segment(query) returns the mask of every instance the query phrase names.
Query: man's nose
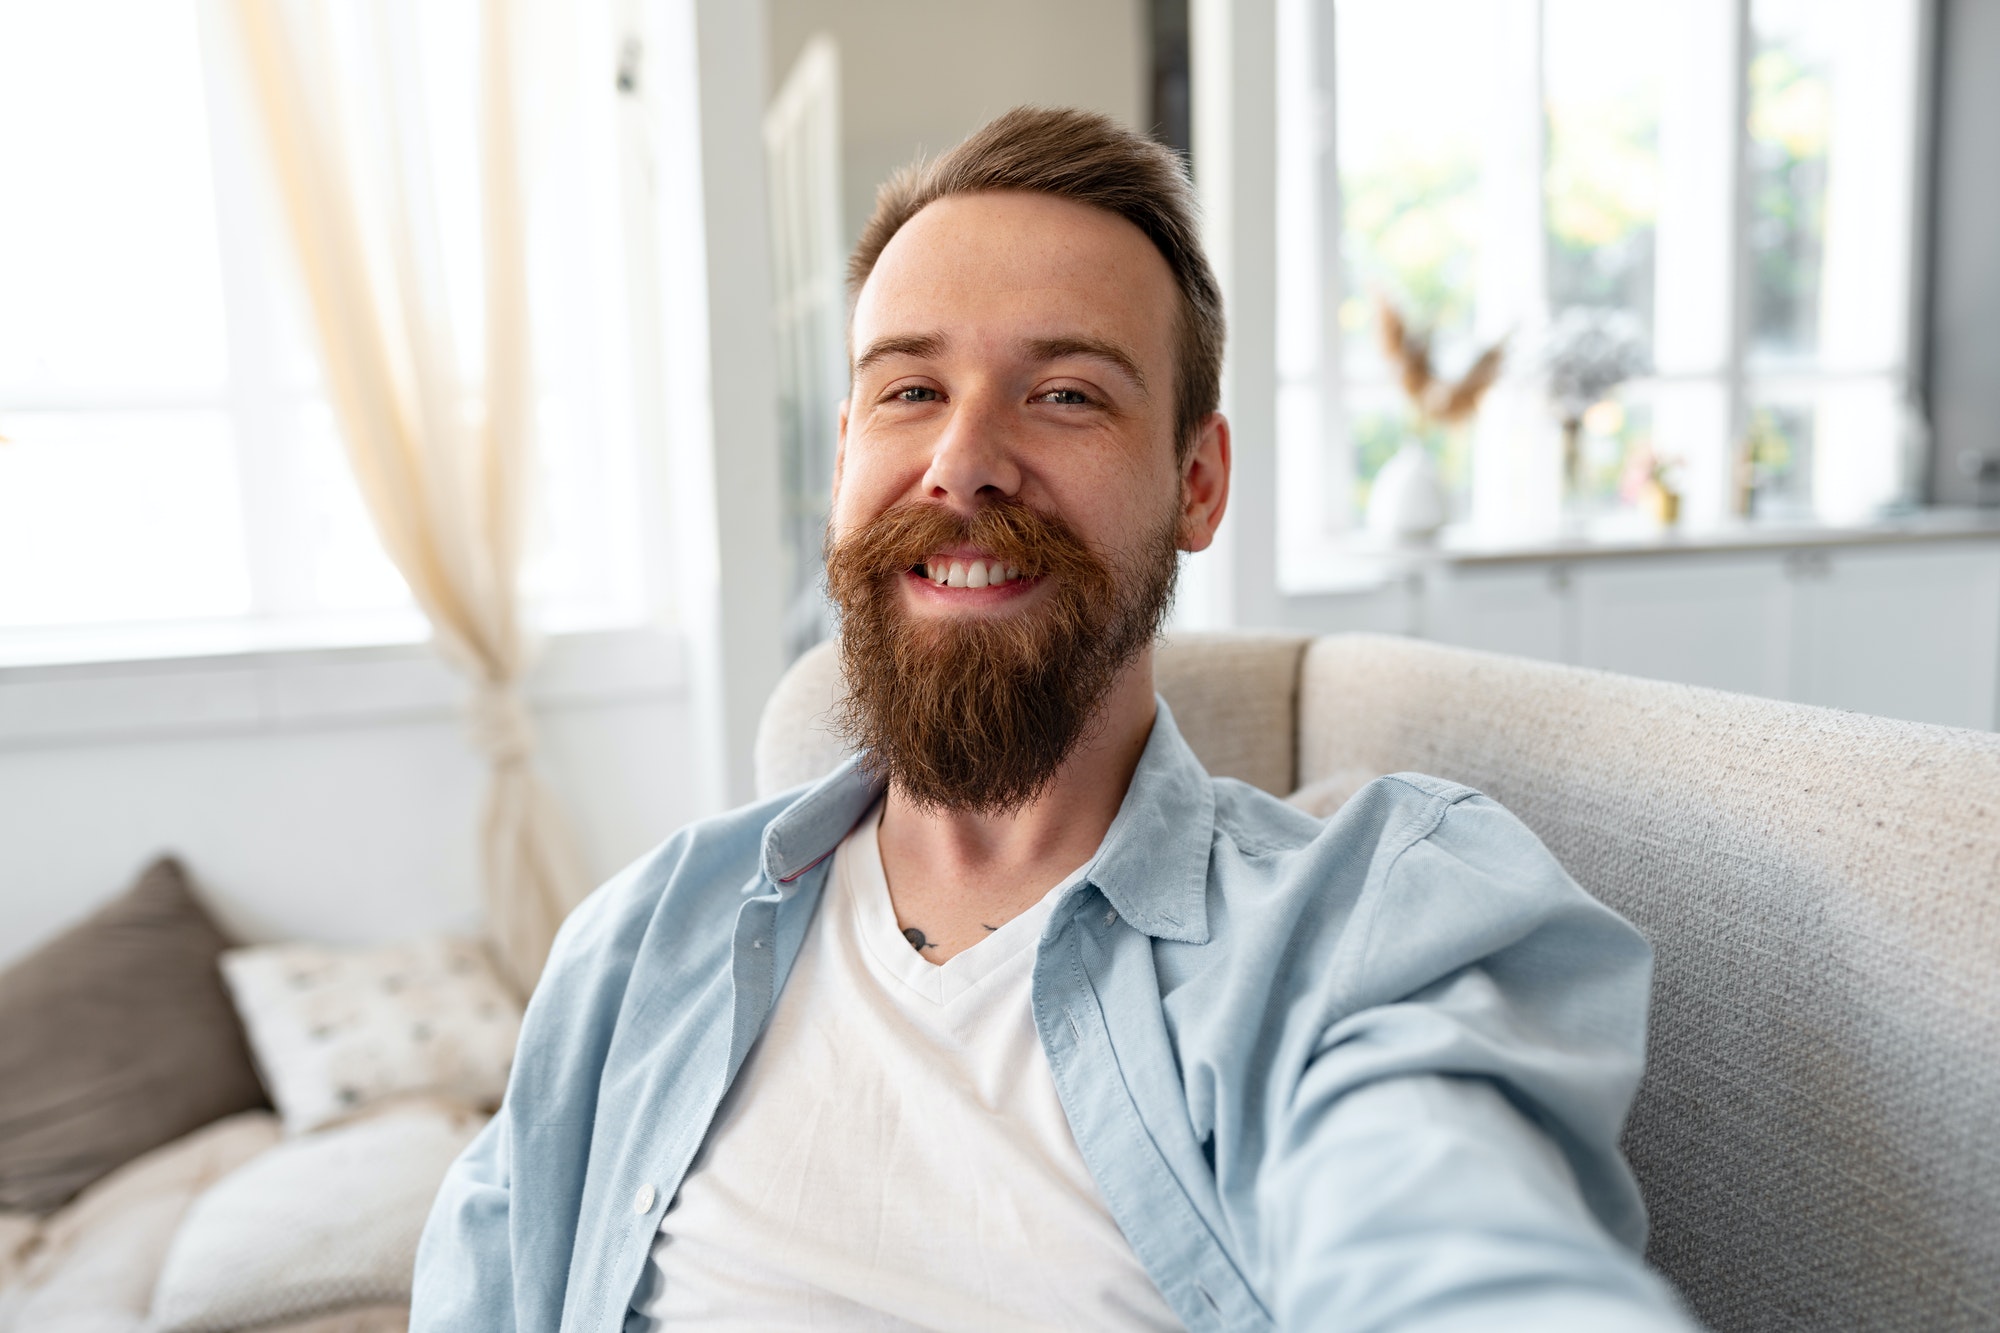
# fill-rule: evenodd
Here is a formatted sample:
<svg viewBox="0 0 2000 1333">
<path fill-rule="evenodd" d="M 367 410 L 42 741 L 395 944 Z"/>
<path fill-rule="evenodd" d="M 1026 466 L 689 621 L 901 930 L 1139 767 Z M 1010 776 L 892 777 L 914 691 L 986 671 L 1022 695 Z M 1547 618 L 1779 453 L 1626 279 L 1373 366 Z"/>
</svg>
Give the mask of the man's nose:
<svg viewBox="0 0 2000 1333">
<path fill-rule="evenodd" d="M 1013 447 L 1003 406 L 981 395 L 967 395 L 956 403 L 932 449 L 930 462 L 923 480 L 925 497 L 970 509 L 982 503 L 1017 495 L 1023 477 Z"/>
</svg>

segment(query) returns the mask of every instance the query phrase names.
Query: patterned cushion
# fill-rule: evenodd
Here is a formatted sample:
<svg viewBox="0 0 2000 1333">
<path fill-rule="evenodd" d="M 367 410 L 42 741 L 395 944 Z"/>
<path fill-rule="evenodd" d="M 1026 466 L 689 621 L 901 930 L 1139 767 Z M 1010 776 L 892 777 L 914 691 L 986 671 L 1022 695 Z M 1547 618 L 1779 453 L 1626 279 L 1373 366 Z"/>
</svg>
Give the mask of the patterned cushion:
<svg viewBox="0 0 2000 1333">
<path fill-rule="evenodd" d="M 416 1247 L 433 1198 L 450 1164 L 485 1122 L 483 1116 L 441 1104 L 401 1107 L 282 1143 L 221 1180 L 193 1203 L 173 1240 L 154 1295 L 154 1333 L 225 1333 L 374 1305 L 408 1304 Z"/>
<path fill-rule="evenodd" d="M 519 1032 L 520 1008 L 476 941 L 438 937 L 367 949 L 293 945 L 231 950 L 222 956 L 222 968 L 271 1094 L 291 1134 L 332 1124 L 385 1100 L 412 1095 L 443 1095 L 486 1110 L 498 1106 Z"/>
</svg>

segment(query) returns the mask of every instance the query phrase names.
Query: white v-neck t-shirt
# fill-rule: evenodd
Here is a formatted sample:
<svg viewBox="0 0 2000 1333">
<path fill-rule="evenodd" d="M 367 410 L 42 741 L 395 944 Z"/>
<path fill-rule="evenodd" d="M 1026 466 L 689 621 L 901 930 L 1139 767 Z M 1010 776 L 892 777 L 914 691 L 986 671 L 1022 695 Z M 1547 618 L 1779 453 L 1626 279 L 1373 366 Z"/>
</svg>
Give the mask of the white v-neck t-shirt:
<svg viewBox="0 0 2000 1333">
<path fill-rule="evenodd" d="M 1024 912 L 940 966 L 922 959 L 898 929 L 877 844 L 880 803 L 838 847 L 822 899 L 770 1021 L 723 1103 L 659 1230 L 635 1308 L 639 1328 L 689 1324 L 712 1329 L 1173 1329 L 1181 1327 L 1115 1225 L 1074 1142 L 1032 1018 L 1030 992 L 1036 944 L 1056 901 L 1082 868 Z"/>
</svg>

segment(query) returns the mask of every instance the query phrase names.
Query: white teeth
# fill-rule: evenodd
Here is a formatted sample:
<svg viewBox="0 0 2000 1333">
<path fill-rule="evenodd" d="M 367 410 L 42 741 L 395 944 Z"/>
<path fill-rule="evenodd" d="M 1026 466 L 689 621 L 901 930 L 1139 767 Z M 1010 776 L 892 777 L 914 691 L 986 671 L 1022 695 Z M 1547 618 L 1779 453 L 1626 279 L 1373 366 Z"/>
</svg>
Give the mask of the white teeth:
<svg viewBox="0 0 2000 1333">
<path fill-rule="evenodd" d="M 939 558 L 925 562 L 921 567 L 924 576 L 940 587 L 975 589 L 1001 585 L 1021 577 L 1019 568 L 1000 561 L 978 560 L 964 561 Z"/>
</svg>

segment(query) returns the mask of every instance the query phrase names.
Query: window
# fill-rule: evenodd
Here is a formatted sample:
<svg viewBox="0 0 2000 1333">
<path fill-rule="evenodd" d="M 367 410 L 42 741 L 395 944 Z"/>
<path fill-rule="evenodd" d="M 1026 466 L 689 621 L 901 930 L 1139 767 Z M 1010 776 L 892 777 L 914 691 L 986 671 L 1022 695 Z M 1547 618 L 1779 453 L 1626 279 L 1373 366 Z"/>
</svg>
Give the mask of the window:
<svg viewBox="0 0 2000 1333">
<path fill-rule="evenodd" d="M 422 635 L 422 623 L 378 543 L 355 490 L 322 389 L 302 293 L 264 172 L 262 143 L 216 10 L 189 0 L 86 0 L 56 5 L 0 2 L 0 171 L 9 199 L 0 212 L 0 571 L 0 653 L 60 640 L 66 651 L 119 651 L 140 640 L 171 650 Z M 557 178 L 543 182 L 530 214 L 540 465 L 524 589 L 544 626 L 629 623 L 643 614 L 620 219 L 619 146 L 608 7 L 575 5 L 537 68 L 538 132 L 556 143 Z M 462 2 L 426 6 L 412 27 L 437 104 L 469 103 L 470 57 L 475 7 Z M 474 154 L 470 117 L 439 116 L 435 189 L 447 238 Z"/>
<path fill-rule="evenodd" d="M 1375 472 L 1414 427 L 1377 342 L 1374 302 L 1384 298 L 1432 335 L 1434 358 L 1447 378 L 1504 336 L 1509 365 L 1472 425 L 1426 434 L 1457 520 L 1486 530 L 1549 529 L 1562 517 L 1615 520 L 1630 452 L 1642 445 L 1673 465 L 1692 522 L 1718 522 L 1739 507 L 1743 480 L 1755 515 L 1859 518 L 1903 497 L 1912 427 L 1907 410 L 1917 121 L 1918 0 L 1280 0 L 1278 53 L 1281 568 L 1305 569 L 1360 520 Z M 1556 317 L 1573 308 L 1619 312 L 1641 336 L 1651 369 L 1585 417 L 1578 493 L 1563 499 L 1558 433 L 1536 377 L 1537 342 Z"/>
<path fill-rule="evenodd" d="M 763 119 L 779 395 L 782 530 L 789 558 L 784 634 L 786 659 L 795 658 L 831 633 L 830 612 L 823 584 L 823 551 L 836 449 L 835 424 L 848 387 L 845 335 L 844 253 L 840 237 L 840 75 L 838 46 L 821 33 L 808 42 L 770 102 Z"/>
</svg>

